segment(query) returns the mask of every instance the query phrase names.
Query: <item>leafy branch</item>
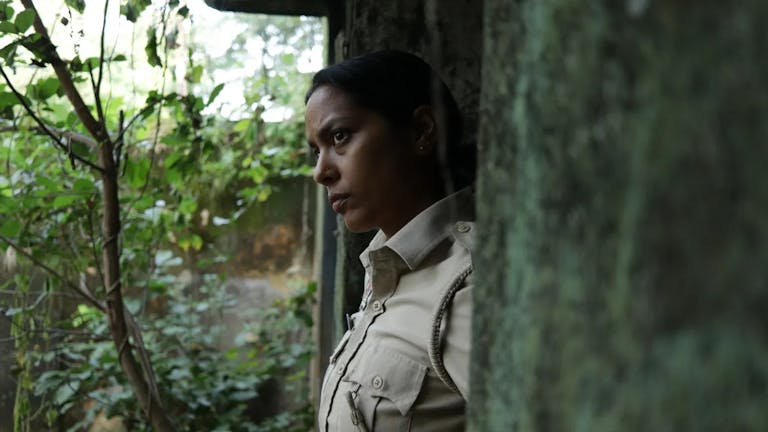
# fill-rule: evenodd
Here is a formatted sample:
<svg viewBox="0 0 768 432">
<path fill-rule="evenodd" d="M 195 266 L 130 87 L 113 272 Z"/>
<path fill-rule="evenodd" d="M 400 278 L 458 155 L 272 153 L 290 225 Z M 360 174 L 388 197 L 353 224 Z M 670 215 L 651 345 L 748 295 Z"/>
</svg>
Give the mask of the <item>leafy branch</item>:
<svg viewBox="0 0 768 432">
<path fill-rule="evenodd" d="M 103 172 L 103 168 L 83 157 L 78 155 L 72 151 L 71 147 L 64 144 L 42 120 L 36 114 L 29 104 L 27 102 L 25 97 L 16 89 L 11 80 L 6 73 L 4 68 L 0 64 L 0 73 L 11 91 L 16 97 L 26 112 L 39 127 L 42 132 L 47 135 L 53 140 L 54 144 L 62 150 L 67 152 L 68 156 L 71 160 L 73 169 L 75 168 L 74 163 L 74 159 L 100 172 Z"/>
<path fill-rule="evenodd" d="M 106 312 L 106 308 L 104 304 L 98 301 L 86 287 L 73 283 L 55 270 L 29 253 L 10 239 L 0 234 L 0 239 L 15 251 L 28 259 L 38 267 L 44 270 L 58 280 L 63 283 L 63 285 L 71 289 L 78 294 L 91 305 L 103 312 Z"/>
<path fill-rule="evenodd" d="M 229 311 L 245 329 L 235 339 L 221 321 L 224 311 L 236 304 L 223 273 L 235 254 L 215 243 L 215 238 L 230 230 L 240 214 L 266 200 L 284 179 L 306 175 L 300 120 L 295 116 L 282 123 L 267 123 L 261 115 L 271 105 L 299 113 L 308 74 L 296 70 L 296 39 L 257 31 L 266 25 L 278 32 L 300 31 L 294 21 L 258 18 L 247 23 L 255 31 L 243 33 L 268 37 L 290 54 L 271 53 L 270 63 L 278 66 L 247 80 L 242 108 L 235 114 L 227 114 L 230 98 L 216 100 L 225 85 L 211 81 L 210 69 L 237 68 L 237 60 L 217 58 L 227 64 L 213 65 L 193 39 L 175 34 L 189 23 L 183 3 L 170 0 L 154 8 L 150 30 L 143 21 L 131 28 L 155 36 L 143 50 L 127 56 L 114 53 L 108 34 L 104 53 L 104 21 L 99 19 L 102 41 L 95 40 L 95 57 L 62 60 L 101 135 L 96 136 L 76 109 L 54 66 L 58 55 L 47 48 L 64 46 L 56 37 L 58 23 L 70 25 L 74 11 L 81 13 L 86 0 L 65 0 L 70 14 L 47 28 L 53 43 L 32 30 L 36 12 L 27 8 L 15 15 L 9 0 L 0 0 L 0 31 L 17 39 L 0 50 L 1 64 L 16 83 L 17 94 L 0 83 L 0 149 L 5 167 L 0 176 L 0 214 L 14 216 L 0 219 L 0 246 L 12 241 L 11 277 L 0 291 L 0 305 L 13 321 L 15 349 L 25 357 L 17 360 L 19 388 L 16 399 L 22 422 L 65 423 L 74 430 L 87 429 L 99 413 L 119 417 L 128 430 L 158 429 L 150 419 L 161 411 L 174 420 L 172 426 L 182 430 L 282 431 L 308 429 L 312 417 L 283 412 L 271 422 L 245 418 L 246 409 L 263 392 L 259 385 L 276 377 L 289 377 L 284 388 L 298 398 L 304 396 L 302 374 L 310 347 L 306 337 L 310 321 L 280 309 L 268 320 L 257 318 L 256 311 Z M 163 78 L 140 104 L 125 108 L 120 98 L 140 93 L 112 85 L 111 78 L 130 74 L 130 68 L 145 53 L 155 78 Z M 188 49 L 187 72 L 175 92 L 164 92 L 174 69 L 170 49 Z M 12 61 L 20 63 L 15 47 L 32 52 L 32 77 L 22 85 Z M 135 20 L 150 0 L 121 0 L 121 15 Z M 192 296 L 178 267 L 194 265 Z M 68 34 L 76 46 L 85 36 L 71 26 Z M 14 264 L 17 256 L 35 270 L 30 272 L 19 271 Z M 130 60 L 130 67 L 112 71 L 113 62 Z M 96 300 L 101 307 L 83 299 L 78 286 Z M 115 293 L 125 295 L 122 309 L 115 307 Z M 90 162 L 95 168 L 67 156 L 72 153 Z M 43 291 L 47 300 L 39 305 L 33 298 Z M 73 411 L 86 413 L 71 426 Z M 164 407 L 150 399 L 162 393 Z M 116 228 L 108 214 L 118 215 Z M 295 312 L 304 317 L 305 304 Z M 46 9 L 38 4 L 47 24 Z M 243 217 L 237 229 L 250 221 Z"/>
<path fill-rule="evenodd" d="M 78 118 L 95 142 L 99 163 L 95 164 L 76 154 L 62 142 L 34 112 L 21 95 L 13 86 L 5 71 L 0 69 L 4 78 L 15 95 L 24 107 L 25 111 L 56 144 L 61 149 L 67 151 L 71 160 L 77 160 L 97 171 L 101 184 L 102 224 L 102 263 L 101 267 L 102 281 L 105 291 L 105 301 L 103 306 L 91 296 L 87 295 L 77 287 L 77 291 L 100 309 L 106 312 L 110 331 L 122 369 L 149 421 L 155 429 L 162 432 L 175 430 L 173 423 L 164 410 L 151 363 L 142 339 L 139 327 L 125 307 L 122 291 L 119 239 L 121 228 L 116 149 L 117 142 L 110 137 L 103 110 L 100 91 L 104 66 L 104 35 L 108 5 L 105 5 L 102 28 L 98 78 L 94 79 L 92 67 L 88 69 L 92 82 L 98 118 L 94 117 L 77 88 L 66 63 L 61 59 L 42 21 L 32 0 L 21 0 L 26 14 L 34 16 L 32 25 L 37 36 L 35 49 L 31 50 L 40 65 L 50 65 L 57 77 L 61 88 L 72 106 Z M 12 247 L 70 286 L 60 275 L 14 244 Z M 124 129 L 121 121 L 119 138 L 122 143 Z M 11 244 L 10 239 L 2 238 L 6 242 Z"/>
</svg>

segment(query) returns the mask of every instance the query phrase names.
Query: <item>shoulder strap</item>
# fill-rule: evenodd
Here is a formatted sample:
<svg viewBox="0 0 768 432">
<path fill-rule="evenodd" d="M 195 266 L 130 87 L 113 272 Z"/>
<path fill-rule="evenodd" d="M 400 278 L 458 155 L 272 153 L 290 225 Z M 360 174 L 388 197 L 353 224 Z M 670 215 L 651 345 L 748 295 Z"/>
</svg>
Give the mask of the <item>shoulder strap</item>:
<svg viewBox="0 0 768 432">
<path fill-rule="evenodd" d="M 472 270 L 471 263 L 455 278 L 453 283 L 441 298 L 439 306 L 436 311 L 433 320 L 430 342 L 428 348 L 429 359 L 433 369 L 442 382 L 449 388 L 456 393 L 460 393 L 458 389 L 444 365 L 443 358 L 443 336 L 442 323 L 449 310 L 456 293 L 463 287 L 463 283 Z"/>
</svg>

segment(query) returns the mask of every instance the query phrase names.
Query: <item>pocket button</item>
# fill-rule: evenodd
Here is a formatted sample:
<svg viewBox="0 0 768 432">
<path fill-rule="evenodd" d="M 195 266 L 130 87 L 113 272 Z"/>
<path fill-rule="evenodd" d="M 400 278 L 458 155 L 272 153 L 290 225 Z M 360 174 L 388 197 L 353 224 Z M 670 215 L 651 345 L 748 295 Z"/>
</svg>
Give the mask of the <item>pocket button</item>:
<svg viewBox="0 0 768 432">
<path fill-rule="evenodd" d="M 384 382 L 383 378 L 377 375 L 372 380 L 372 384 L 373 388 L 379 390 L 383 387 L 384 383 Z"/>
</svg>

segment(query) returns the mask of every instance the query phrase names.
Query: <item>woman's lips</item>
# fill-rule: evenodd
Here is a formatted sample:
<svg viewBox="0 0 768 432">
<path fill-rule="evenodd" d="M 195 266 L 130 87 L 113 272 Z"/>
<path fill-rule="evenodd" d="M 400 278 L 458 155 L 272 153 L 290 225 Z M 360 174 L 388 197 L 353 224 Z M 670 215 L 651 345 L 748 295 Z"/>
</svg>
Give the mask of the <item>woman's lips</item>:
<svg viewBox="0 0 768 432">
<path fill-rule="evenodd" d="M 343 208 L 346 203 L 346 198 L 342 199 L 340 199 L 333 202 L 332 207 L 333 211 L 340 214 Z"/>
<path fill-rule="evenodd" d="M 335 213 L 341 213 L 345 206 L 349 195 L 345 194 L 332 194 L 329 198 L 330 203 L 332 208 Z"/>
</svg>

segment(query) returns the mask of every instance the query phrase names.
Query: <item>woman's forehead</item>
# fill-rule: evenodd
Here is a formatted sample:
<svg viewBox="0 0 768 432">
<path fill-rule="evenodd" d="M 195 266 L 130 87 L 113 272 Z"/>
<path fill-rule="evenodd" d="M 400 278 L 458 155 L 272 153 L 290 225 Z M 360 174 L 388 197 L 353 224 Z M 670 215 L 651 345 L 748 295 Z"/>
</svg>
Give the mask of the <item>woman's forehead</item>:
<svg viewBox="0 0 768 432">
<path fill-rule="evenodd" d="M 365 114 L 368 110 L 364 109 L 353 102 L 351 98 L 343 91 L 330 86 L 322 86 L 315 90 L 310 97 L 307 102 L 305 114 L 305 121 L 308 123 L 312 122 L 314 127 L 318 127 L 332 118 L 343 117 L 353 117 Z"/>
</svg>

